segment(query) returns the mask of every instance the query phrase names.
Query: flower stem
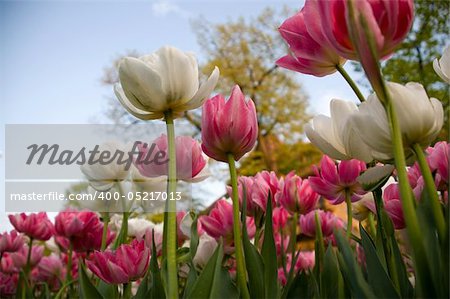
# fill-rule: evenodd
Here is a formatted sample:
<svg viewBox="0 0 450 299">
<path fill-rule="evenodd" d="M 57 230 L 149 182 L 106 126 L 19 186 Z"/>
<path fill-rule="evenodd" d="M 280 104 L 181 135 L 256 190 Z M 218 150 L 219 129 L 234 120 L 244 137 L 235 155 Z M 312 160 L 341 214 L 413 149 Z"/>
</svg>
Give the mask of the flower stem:
<svg viewBox="0 0 450 299">
<path fill-rule="evenodd" d="M 109 214 L 110 213 L 106 212 L 102 215 L 103 223 L 102 241 L 101 244 L 101 251 L 104 251 L 106 247 L 107 236 L 108 226 L 110 219 Z"/>
<path fill-rule="evenodd" d="M 167 297 L 171 299 L 178 298 L 178 284 L 177 267 L 176 258 L 177 242 L 176 205 L 176 201 L 171 199 L 175 198 L 172 194 L 176 193 L 176 158 L 175 137 L 175 133 L 173 116 L 171 111 L 167 111 L 165 115 L 168 143 L 168 153 L 169 157 L 168 166 L 168 173 L 167 196 L 165 218 L 164 227 L 165 225 L 166 250 L 165 254 L 167 262 Z"/>
<path fill-rule="evenodd" d="M 390 130 L 393 146 L 395 164 L 399 182 L 398 181 L 403 212 L 409 239 L 413 249 L 413 259 L 415 264 L 418 284 L 421 284 L 420 291 L 426 293 L 433 284 L 433 282 L 429 276 L 430 272 L 429 264 L 428 263 L 424 244 L 421 237 L 422 235 L 415 209 L 415 202 L 413 198 L 413 194 L 408 180 L 404 150 L 400 125 L 390 95 L 384 82 L 382 82 L 383 86 L 384 96 L 386 100 L 384 104 L 390 126 Z"/>
<path fill-rule="evenodd" d="M 360 102 L 364 102 L 365 100 L 364 96 L 363 95 L 356 84 L 353 80 L 341 65 L 336 65 L 336 68 L 338 71 L 347 82 L 354 92 L 360 101 Z"/>
<path fill-rule="evenodd" d="M 239 198 L 237 180 L 237 175 L 234 157 L 232 154 L 228 154 L 228 161 L 231 180 L 232 190 L 233 216 L 233 227 L 234 239 L 237 273 L 237 281 L 238 287 L 243 298 L 250 298 L 247 286 L 246 279 L 245 263 L 243 255 L 243 248 L 241 240 L 241 230 L 239 212 Z"/>
<path fill-rule="evenodd" d="M 347 208 L 347 237 L 350 238 L 351 238 L 352 232 L 352 218 L 353 220 L 352 211 L 352 205 L 350 192 L 347 189 L 345 192 L 345 200 Z"/>
<path fill-rule="evenodd" d="M 291 233 L 290 248 L 292 256 L 293 257 L 295 256 L 297 237 L 297 229 L 298 217 L 298 213 L 296 212 L 293 214 L 291 228 Z M 283 243 L 283 241 L 280 242 Z M 292 260 L 294 260 L 293 258 Z"/>
<path fill-rule="evenodd" d="M 444 240 L 445 234 L 445 222 L 443 212 L 439 202 L 439 199 L 434 181 L 432 175 L 431 171 L 426 160 L 423 150 L 419 144 L 414 144 L 413 147 L 415 153 L 420 167 L 421 173 L 424 179 L 426 191 L 428 194 L 433 215 L 434 220 L 436 225 L 440 240 Z"/>
<path fill-rule="evenodd" d="M 68 255 L 67 257 L 68 259 L 66 269 L 66 282 L 68 282 L 72 280 L 72 264 L 73 246 L 71 240 L 69 243 Z M 72 297 L 70 296 L 72 293 L 72 285 L 70 285 L 69 288 L 69 293 L 68 297 Z"/>
</svg>

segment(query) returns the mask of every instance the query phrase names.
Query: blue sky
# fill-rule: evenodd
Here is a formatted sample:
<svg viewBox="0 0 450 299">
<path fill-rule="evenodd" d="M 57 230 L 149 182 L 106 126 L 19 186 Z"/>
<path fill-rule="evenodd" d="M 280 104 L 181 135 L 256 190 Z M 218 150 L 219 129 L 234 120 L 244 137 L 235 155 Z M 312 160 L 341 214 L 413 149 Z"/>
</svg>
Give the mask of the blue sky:
<svg viewBox="0 0 450 299">
<path fill-rule="evenodd" d="M 164 45 L 172 45 L 187 51 L 194 51 L 201 61 L 202 53 L 191 30 L 189 20 L 201 16 L 212 22 L 223 22 L 230 18 L 255 16 L 266 6 L 279 7 L 285 4 L 294 8 L 300 8 L 303 1 L 184 1 L 156 0 L 147 1 L 0 1 L 0 115 L 1 125 L 17 123 L 87 123 L 96 116 L 102 115 L 107 103 L 106 98 L 113 93 L 110 89 L 101 85 L 100 80 L 104 67 L 109 66 L 114 58 L 128 50 L 136 49 L 140 53 L 152 52 Z M 309 98 L 312 113 L 328 113 L 328 102 L 333 97 L 352 100 L 356 100 L 349 87 L 337 74 L 322 79 L 299 74 L 297 76 Z M 4 129 L 0 133 L 0 181 L 0 198 L 4 200 Z"/>
</svg>

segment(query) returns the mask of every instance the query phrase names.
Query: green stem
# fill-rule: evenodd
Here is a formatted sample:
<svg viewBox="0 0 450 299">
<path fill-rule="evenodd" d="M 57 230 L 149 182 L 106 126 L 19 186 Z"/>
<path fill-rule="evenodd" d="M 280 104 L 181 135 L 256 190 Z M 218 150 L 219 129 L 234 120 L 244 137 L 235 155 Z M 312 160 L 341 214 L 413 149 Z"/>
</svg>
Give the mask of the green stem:
<svg viewBox="0 0 450 299">
<path fill-rule="evenodd" d="M 374 240 L 376 236 L 376 229 L 374 219 L 374 214 L 371 212 L 369 212 L 368 218 L 368 222 L 372 237 L 373 237 Z"/>
<path fill-rule="evenodd" d="M 347 189 L 345 192 L 345 200 L 347 208 L 347 237 L 350 238 L 351 238 L 352 232 L 352 218 L 353 220 L 352 211 L 352 205 L 350 192 Z"/>
<path fill-rule="evenodd" d="M 414 144 L 413 147 L 415 153 L 420 167 L 421 173 L 424 179 L 425 185 L 426 190 L 430 200 L 430 204 L 432 211 L 434 220 L 436 225 L 440 241 L 444 240 L 445 234 L 445 222 L 443 212 L 440 204 L 439 199 L 436 188 L 431 171 L 427 162 L 424 152 L 419 144 Z"/>
<path fill-rule="evenodd" d="M 172 112 L 170 111 L 165 113 L 165 118 L 167 131 L 169 160 L 168 165 L 168 173 L 167 196 L 165 218 L 166 222 L 164 224 L 165 228 L 166 246 L 167 274 L 167 293 L 169 299 L 178 298 L 178 286 L 177 267 L 176 258 L 177 242 L 176 205 L 176 201 L 171 199 L 176 197 L 171 195 L 176 192 L 176 159 L 175 136 L 174 122 Z"/>
<path fill-rule="evenodd" d="M 68 256 L 68 258 L 66 272 L 66 282 L 68 282 L 72 280 L 72 264 L 73 246 L 71 240 L 69 243 Z M 69 291 L 68 298 L 70 298 L 73 290 L 72 285 L 69 286 Z"/>
<path fill-rule="evenodd" d="M 295 254 L 296 249 L 297 233 L 298 214 L 296 211 L 293 215 L 292 219 L 291 228 L 291 239 L 289 245 L 290 243 L 290 250 L 292 255 L 292 260 L 294 260 L 293 258 Z M 280 242 L 283 243 L 283 241 Z"/>
<path fill-rule="evenodd" d="M 104 251 L 106 247 L 107 235 L 109 222 L 110 220 L 109 213 L 107 212 L 106 211 L 103 215 L 102 220 L 103 218 L 103 227 L 102 238 L 101 247 L 101 251 Z"/>
<path fill-rule="evenodd" d="M 421 238 L 422 234 L 415 210 L 415 203 L 410 185 L 408 180 L 404 150 L 400 125 L 390 95 L 384 82 L 382 82 L 384 94 L 386 100 L 385 104 L 385 108 L 390 126 L 390 130 L 393 146 L 395 164 L 399 182 L 400 197 L 407 231 L 413 250 L 413 257 L 416 268 L 417 280 L 420 285 L 419 290 L 420 295 L 426 294 L 428 290 L 432 293 L 429 287 L 434 284 L 429 275 L 431 273 L 427 259 L 425 248 Z"/>
<path fill-rule="evenodd" d="M 363 95 L 356 84 L 353 80 L 341 65 L 336 65 L 336 68 L 338 71 L 347 82 L 354 92 L 360 101 L 360 102 L 364 102 L 365 100 L 364 96 Z"/>
<path fill-rule="evenodd" d="M 124 283 L 123 286 L 122 298 L 124 299 L 128 299 L 132 297 L 132 287 L 131 289 L 132 284 L 130 283 Z"/>
<path fill-rule="evenodd" d="M 27 261 L 25 267 L 25 278 L 24 276 L 25 282 L 22 291 L 21 296 L 22 294 L 22 299 L 25 299 L 27 294 L 26 290 L 27 286 L 29 286 L 31 266 L 31 260 L 32 248 L 33 238 L 30 237 L 29 246 L 27 257 Z"/>
<path fill-rule="evenodd" d="M 232 154 L 228 154 L 228 161 L 231 180 L 232 190 L 233 216 L 233 227 L 234 239 L 235 251 L 237 274 L 237 281 L 238 287 L 243 298 L 250 298 L 247 286 L 246 279 L 245 263 L 243 255 L 243 251 L 241 231 L 239 215 L 239 198 L 237 180 L 237 175 L 234 157 Z"/>
</svg>

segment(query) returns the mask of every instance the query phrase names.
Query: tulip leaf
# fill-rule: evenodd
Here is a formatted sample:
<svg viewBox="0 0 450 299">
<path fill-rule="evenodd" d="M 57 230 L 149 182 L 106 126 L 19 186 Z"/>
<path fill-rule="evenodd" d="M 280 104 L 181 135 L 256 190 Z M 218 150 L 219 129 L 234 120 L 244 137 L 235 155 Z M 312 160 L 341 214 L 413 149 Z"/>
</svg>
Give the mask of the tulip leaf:
<svg viewBox="0 0 450 299">
<path fill-rule="evenodd" d="M 244 185 L 244 192 L 241 215 L 243 242 L 243 246 L 246 266 L 248 275 L 249 293 L 252 298 L 264 298 L 265 291 L 264 286 L 264 277 L 260 274 L 264 272 L 264 266 L 262 258 L 257 249 L 250 241 L 248 234 L 246 222 L 246 207 L 247 203 L 246 199 L 247 195 Z"/>
<path fill-rule="evenodd" d="M 338 298 L 341 286 L 343 284 L 343 280 L 340 272 L 339 271 L 338 263 L 334 252 L 330 243 L 324 255 L 323 264 L 323 269 L 321 273 L 321 278 L 322 286 L 321 284 L 320 294 L 325 298 Z"/>
<path fill-rule="evenodd" d="M 188 295 L 191 291 L 198 277 L 198 275 L 194 265 L 192 264 L 194 263 L 190 263 L 189 268 L 190 266 L 190 270 L 187 277 L 186 284 L 184 291 L 184 293 L 183 298 L 187 298 Z"/>
<path fill-rule="evenodd" d="M 182 248 L 178 248 L 176 254 L 177 263 L 185 263 L 191 260 L 191 257 L 190 248 L 186 247 L 180 247 Z"/>
<path fill-rule="evenodd" d="M 16 291 L 16 298 L 33 298 L 32 291 L 26 279 L 25 278 L 25 273 L 22 271 L 20 271 Z"/>
<path fill-rule="evenodd" d="M 199 242 L 198 229 L 198 218 L 196 214 L 193 219 L 193 222 L 191 226 L 190 247 L 191 257 L 193 260 L 196 254 Z"/>
<path fill-rule="evenodd" d="M 387 164 L 382 166 L 375 166 L 366 170 L 366 171 L 357 178 L 357 180 L 362 186 L 364 190 L 368 191 L 372 191 L 384 185 L 387 181 L 391 175 L 395 167 L 392 165 Z"/>
<path fill-rule="evenodd" d="M 324 242 L 321 225 L 321 220 L 320 222 L 318 214 L 316 211 L 315 216 L 315 229 L 316 233 L 315 248 L 316 248 L 315 253 L 315 270 L 314 268 L 316 281 L 318 285 L 319 293 L 318 295 L 320 296 L 321 286 L 322 282 L 321 281 L 321 275 L 323 260 L 325 252 L 324 246 Z"/>
<path fill-rule="evenodd" d="M 106 283 L 102 280 L 100 280 L 98 286 L 97 285 L 97 290 L 101 293 L 104 298 L 117 298 L 118 296 L 118 290 L 116 285 L 112 284 L 108 284 Z"/>
<path fill-rule="evenodd" d="M 360 223 L 360 228 L 362 244 L 365 253 L 367 270 L 368 278 L 369 283 L 377 296 L 383 298 L 399 298 L 399 295 L 381 262 L 375 248 L 373 242 L 370 237 L 367 233 L 362 225 Z"/>
<path fill-rule="evenodd" d="M 88 276 L 87 276 L 84 263 L 80 260 L 78 269 L 79 269 L 78 273 L 79 279 L 80 298 L 90 299 L 93 298 L 104 298 L 103 296 L 92 283 Z"/>
<path fill-rule="evenodd" d="M 158 266 L 157 257 L 157 252 L 154 235 L 154 229 L 152 232 L 152 253 L 149 266 L 151 274 L 152 281 L 150 290 L 148 296 L 145 297 L 154 299 L 165 298 L 165 291 L 164 289 L 160 270 Z"/>
<path fill-rule="evenodd" d="M 295 277 L 292 283 L 287 292 L 287 294 L 286 298 L 313 298 L 314 293 L 312 285 L 311 276 L 313 275 L 307 275 L 305 271 L 302 271 Z"/>
<path fill-rule="evenodd" d="M 232 282 L 227 271 L 222 267 L 223 251 L 223 245 L 220 243 L 206 265 L 202 272 L 198 277 L 187 297 L 188 298 L 238 298 L 238 293 L 236 288 Z"/>
<path fill-rule="evenodd" d="M 361 270 L 359 266 L 356 261 L 355 257 L 347 239 L 343 236 L 342 230 L 336 230 L 334 234 L 336 239 L 339 250 L 337 254 L 340 269 L 346 283 L 348 284 L 353 297 L 358 298 L 375 298 L 375 296 L 367 283 L 364 278 Z"/>
<path fill-rule="evenodd" d="M 265 292 L 265 298 L 278 298 L 278 283 L 277 285 L 278 277 L 277 259 L 276 248 L 273 234 L 272 215 L 272 204 L 271 195 L 269 192 L 267 203 L 265 220 L 264 237 L 261 253 L 264 264 L 264 270 Z"/>
</svg>

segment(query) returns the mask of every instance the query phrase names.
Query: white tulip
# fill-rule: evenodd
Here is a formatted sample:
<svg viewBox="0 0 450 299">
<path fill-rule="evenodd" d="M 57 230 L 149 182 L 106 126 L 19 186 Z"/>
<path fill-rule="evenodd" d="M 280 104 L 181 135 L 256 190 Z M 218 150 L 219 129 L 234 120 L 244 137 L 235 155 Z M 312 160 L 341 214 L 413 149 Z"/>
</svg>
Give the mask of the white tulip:
<svg viewBox="0 0 450 299">
<path fill-rule="evenodd" d="M 122 60 L 119 65 L 119 76 L 121 85 L 116 84 L 114 89 L 117 97 L 126 110 L 137 118 L 146 120 L 163 118 L 165 112 L 171 110 L 174 117 L 181 117 L 185 111 L 195 109 L 201 106 L 206 99 L 214 89 L 219 77 L 219 71 L 217 66 L 205 83 L 199 86 L 198 71 L 198 66 L 195 56 L 191 53 L 185 53 L 173 47 L 163 47 L 154 53 L 137 58 L 127 57 Z"/>
<path fill-rule="evenodd" d="M 217 241 L 213 238 L 206 234 L 202 234 L 199 238 L 199 243 L 198 245 L 196 254 L 193 260 L 194 265 L 201 269 L 205 267 L 208 261 L 213 254 L 217 246 Z"/>
<path fill-rule="evenodd" d="M 409 155 L 411 152 L 411 147 L 416 144 L 426 147 L 435 139 L 443 125 L 443 108 L 441 102 L 434 98 L 428 98 L 425 90 L 421 84 L 409 82 L 404 86 L 397 83 L 388 82 L 387 85 L 397 116 L 402 134 L 405 150 Z M 375 94 L 368 96 L 368 100 L 360 105 L 358 113 L 353 114 L 351 118 L 353 127 L 365 143 L 374 150 L 373 154 L 375 159 L 383 161 L 389 160 L 393 158 L 393 148 L 389 124 L 386 112 L 383 106 Z"/>
<path fill-rule="evenodd" d="M 433 67 L 435 71 L 439 76 L 442 80 L 449 84 L 450 84 L 450 46 L 447 46 L 444 50 L 441 58 L 439 59 L 436 58 L 433 62 Z"/>
<path fill-rule="evenodd" d="M 111 163 L 105 164 L 98 163 L 92 164 L 84 164 L 80 167 L 82 172 L 88 179 L 91 186 L 95 189 L 101 191 L 106 191 L 110 189 L 118 182 L 123 180 L 127 178 L 128 174 L 128 170 L 125 164 L 119 164 L 117 160 L 116 160 Z M 125 145 L 119 143 L 113 142 L 109 142 L 100 145 L 98 149 L 100 153 L 106 151 L 111 153 L 111 157 L 117 151 L 121 151 L 125 153 L 129 151 Z"/>
<path fill-rule="evenodd" d="M 151 230 L 154 229 L 155 225 L 154 223 L 146 219 L 142 218 L 130 218 L 128 221 L 128 236 L 133 237 L 143 237 L 145 234 L 147 230 Z"/>
<path fill-rule="evenodd" d="M 358 134 L 357 135 L 349 120 L 352 115 L 358 111 L 358 107 L 352 102 L 334 99 L 330 103 L 331 117 L 320 115 L 314 117 L 312 125 L 308 124 L 305 129 L 306 134 L 310 141 L 320 149 L 324 153 L 334 159 L 340 160 L 357 159 L 367 162 L 373 161 L 372 150 L 366 145 L 362 141 Z"/>
</svg>

